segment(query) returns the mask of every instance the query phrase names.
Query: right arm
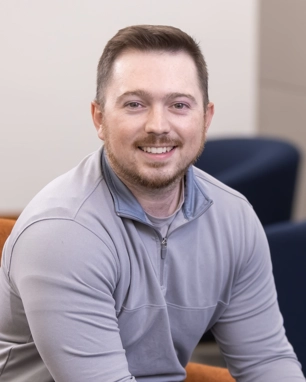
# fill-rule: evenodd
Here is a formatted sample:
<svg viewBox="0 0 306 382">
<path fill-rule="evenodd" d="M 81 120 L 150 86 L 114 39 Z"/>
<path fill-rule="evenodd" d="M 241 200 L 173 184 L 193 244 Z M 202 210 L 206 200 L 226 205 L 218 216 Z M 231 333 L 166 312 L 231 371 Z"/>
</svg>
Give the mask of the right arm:
<svg viewBox="0 0 306 382">
<path fill-rule="evenodd" d="M 34 342 L 42 358 L 53 378 L 58 382 L 135 381 L 129 372 L 125 351 L 122 346 L 115 309 L 115 302 L 113 296 L 119 272 L 119 267 L 113 249 L 92 232 L 73 221 L 56 219 L 37 222 L 25 230 L 18 239 L 13 251 L 10 276 L 22 300 Z"/>
</svg>

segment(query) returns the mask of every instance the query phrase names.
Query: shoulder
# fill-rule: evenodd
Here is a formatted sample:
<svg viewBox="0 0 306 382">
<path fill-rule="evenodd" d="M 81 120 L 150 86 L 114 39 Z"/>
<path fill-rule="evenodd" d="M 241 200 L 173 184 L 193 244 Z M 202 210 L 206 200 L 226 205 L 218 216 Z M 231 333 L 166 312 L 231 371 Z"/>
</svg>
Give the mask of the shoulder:
<svg viewBox="0 0 306 382">
<path fill-rule="evenodd" d="M 212 200 L 212 204 L 207 213 L 203 214 L 201 218 L 201 224 L 205 225 L 206 229 L 214 240 L 221 243 L 234 255 L 235 261 L 239 258 L 243 262 L 248 261 L 249 256 L 252 256 L 255 247 L 260 247 L 265 253 L 267 250 L 266 237 L 262 226 L 252 206 L 244 195 L 219 181 L 210 175 L 195 167 L 193 167 L 196 187 L 209 198 Z"/>
<path fill-rule="evenodd" d="M 74 219 L 86 203 L 95 197 L 95 193 L 100 190 L 100 186 L 103 181 L 103 177 L 101 167 L 101 151 L 99 150 L 84 158 L 78 165 L 66 173 L 58 177 L 45 186 L 30 202 L 23 211 L 16 223 L 14 230 L 30 225 L 40 220 L 53 219 Z"/>
<path fill-rule="evenodd" d="M 108 240 L 108 234 L 102 230 L 100 222 L 101 216 L 106 219 L 110 219 L 112 199 L 104 180 L 101 168 L 101 149 L 85 158 L 74 168 L 51 182 L 35 196 L 21 214 L 14 227 L 9 242 L 12 249 L 19 237 L 27 231 L 35 232 L 41 226 L 47 226 L 47 221 L 52 222 L 53 231 L 57 227 L 61 227 L 62 232 L 56 232 L 57 239 L 64 236 L 70 229 L 78 224 L 83 231 L 88 231 L 104 240 Z M 49 231 L 49 237 L 54 237 L 55 232 Z M 56 225 L 55 221 L 62 222 Z"/>
<path fill-rule="evenodd" d="M 202 215 L 199 222 L 204 233 L 205 231 L 207 248 L 219 248 L 213 255 L 219 260 L 218 263 L 220 267 L 220 278 L 224 280 L 224 290 L 229 291 L 233 288 L 237 288 L 237 290 L 247 284 L 248 280 L 254 280 L 254 289 L 267 277 L 271 267 L 270 252 L 265 232 L 252 206 L 244 195 L 224 184 L 208 174 L 194 167 L 195 182 L 200 189 L 208 195 L 214 201 L 207 213 Z"/>
</svg>

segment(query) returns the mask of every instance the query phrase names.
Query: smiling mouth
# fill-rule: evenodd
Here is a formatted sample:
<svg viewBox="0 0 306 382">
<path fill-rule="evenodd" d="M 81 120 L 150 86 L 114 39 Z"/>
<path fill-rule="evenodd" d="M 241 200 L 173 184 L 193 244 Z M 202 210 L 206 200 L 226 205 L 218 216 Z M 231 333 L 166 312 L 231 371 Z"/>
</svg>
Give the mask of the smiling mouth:
<svg viewBox="0 0 306 382">
<path fill-rule="evenodd" d="M 145 152 L 155 154 L 163 154 L 169 152 L 175 148 L 177 146 L 160 147 L 143 147 L 139 146 L 139 150 L 140 149 Z"/>
</svg>

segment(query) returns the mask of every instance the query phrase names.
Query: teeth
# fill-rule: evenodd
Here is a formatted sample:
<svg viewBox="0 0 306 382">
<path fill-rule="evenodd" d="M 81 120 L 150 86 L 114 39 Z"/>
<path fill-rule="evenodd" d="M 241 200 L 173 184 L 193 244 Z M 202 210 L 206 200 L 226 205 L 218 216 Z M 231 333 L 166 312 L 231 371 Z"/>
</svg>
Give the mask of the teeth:
<svg viewBox="0 0 306 382">
<path fill-rule="evenodd" d="M 173 145 L 172 147 L 141 147 L 141 149 L 145 152 L 156 154 L 160 154 L 168 152 L 172 150 L 173 149 Z"/>
</svg>

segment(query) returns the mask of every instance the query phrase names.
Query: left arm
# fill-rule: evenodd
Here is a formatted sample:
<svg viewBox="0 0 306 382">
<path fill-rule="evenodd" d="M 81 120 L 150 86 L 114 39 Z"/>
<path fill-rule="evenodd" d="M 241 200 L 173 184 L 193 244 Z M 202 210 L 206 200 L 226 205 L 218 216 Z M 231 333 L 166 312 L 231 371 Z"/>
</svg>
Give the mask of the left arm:
<svg viewBox="0 0 306 382">
<path fill-rule="evenodd" d="M 240 382 L 292 382 L 305 381 L 300 365 L 293 350 L 286 337 L 281 314 L 279 310 L 275 286 L 272 271 L 272 267 L 269 248 L 264 231 L 255 214 L 253 214 L 248 221 L 250 225 L 247 236 L 241 239 L 247 241 L 248 252 L 238 273 L 233 287 L 231 299 L 228 307 L 218 322 L 212 330 L 227 362 L 231 374 Z"/>
</svg>

